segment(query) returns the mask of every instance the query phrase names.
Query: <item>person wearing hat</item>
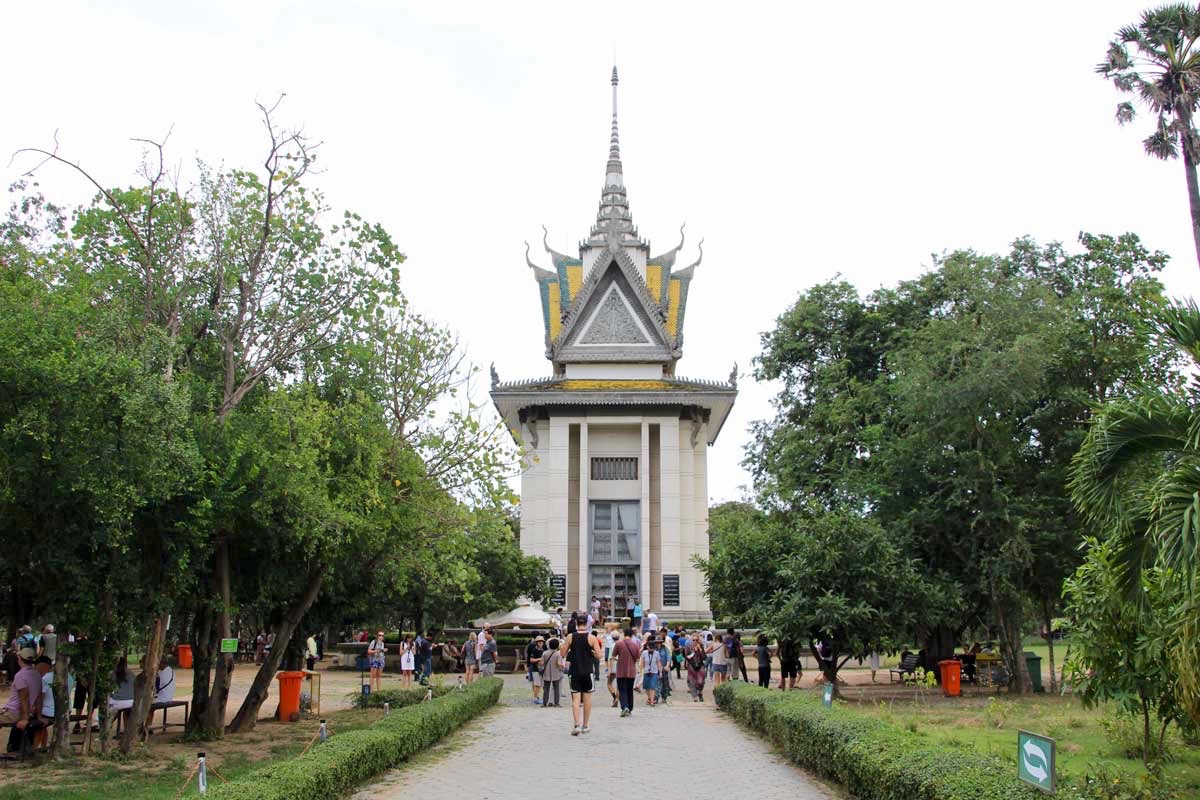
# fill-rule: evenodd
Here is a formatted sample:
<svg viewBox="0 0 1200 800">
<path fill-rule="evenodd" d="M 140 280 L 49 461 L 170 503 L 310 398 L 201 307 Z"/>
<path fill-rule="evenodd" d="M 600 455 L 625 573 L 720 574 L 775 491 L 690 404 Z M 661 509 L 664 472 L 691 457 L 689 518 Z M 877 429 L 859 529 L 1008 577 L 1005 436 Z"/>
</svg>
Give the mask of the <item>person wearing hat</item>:
<svg viewBox="0 0 1200 800">
<path fill-rule="evenodd" d="M 541 670 L 542 657 L 546 648 L 545 637 L 539 634 L 527 646 L 526 656 L 527 670 L 527 680 L 531 681 L 532 691 L 532 705 L 542 705 L 542 696 L 543 678 Z"/>
<path fill-rule="evenodd" d="M 37 714 L 41 707 L 42 676 L 34 667 L 34 662 L 37 657 L 36 651 L 31 645 L 20 648 L 17 655 L 21 667 L 13 678 L 11 694 L 7 702 L 0 710 L 0 723 L 11 724 L 18 729 L 23 730 L 28 727 L 31 717 Z"/>
</svg>

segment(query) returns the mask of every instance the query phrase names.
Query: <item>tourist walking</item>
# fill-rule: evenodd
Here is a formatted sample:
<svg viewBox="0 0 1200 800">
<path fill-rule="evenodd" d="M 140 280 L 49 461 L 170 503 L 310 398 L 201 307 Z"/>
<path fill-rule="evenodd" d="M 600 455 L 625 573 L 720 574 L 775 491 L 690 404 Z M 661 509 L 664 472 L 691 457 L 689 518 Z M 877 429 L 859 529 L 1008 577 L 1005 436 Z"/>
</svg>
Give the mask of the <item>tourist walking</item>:
<svg viewBox="0 0 1200 800">
<path fill-rule="evenodd" d="M 711 665 L 714 688 L 722 684 L 726 679 L 729 664 L 726 645 L 722 637 L 714 635 L 706 651 L 711 657 Z"/>
<path fill-rule="evenodd" d="M 543 707 L 559 707 L 561 700 L 561 680 L 563 676 L 563 660 L 559 651 L 560 641 L 556 638 L 551 638 L 541 658 L 541 676 L 544 685 L 543 692 Z"/>
<path fill-rule="evenodd" d="M 613 651 L 616 662 L 616 679 L 621 716 L 625 717 L 631 714 L 633 710 L 634 694 L 633 689 L 635 680 L 637 676 L 641 649 L 635 634 L 634 628 L 630 627 L 624 631 L 624 637 L 614 645 Z"/>
<path fill-rule="evenodd" d="M 478 662 L 477 657 L 478 650 L 477 645 L 478 635 L 472 631 L 469 635 L 462 649 L 464 668 L 464 683 L 469 684 L 474 680 Z"/>
<path fill-rule="evenodd" d="M 667 704 L 672 691 L 670 671 L 674 655 L 669 636 L 665 636 L 657 640 L 660 666 L 658 692 L 658 699 L 663 704 Z"/>
<path fill-rule="evenodd" d="M 651 638 L 647 640 L 646 647 L 642 654 L 642 688 L 646 695 L 646 706 L 656 706 L 656 697 L 658 685 L 658 677 L 661 670 L 661 663 L 655 639 Z"/>
<path fill-rule="evenodd" d="M 728 671 L 729 676 L 732 680 L 740 673 L 742 680 L 747 683 L 749 682 L 745 664 L 744 652 L 740 637 L 733 628 L 728 628 L 726 640 Z"/>
<path fill-rule="evenodd" d="M 412 635 L 405 634 L 400 646 L 402 681 L 402 687 L 406 689 L 411 688 L 414 669 L 415 667 L 415 646 Z"/>
<path fill-rule="evenodd" d="M 546 648 L 545 636 L 539 635 L 528 644 L 526 650 L 527 678 L 531 683 L 532 693 L 532 704 L 541 705 L 543 701 L 542 697 L 543 677 L 541 671 L 542 658 Z"/>
<path fill-rule="evenodd" d="M 572 709 L 574 724 L 572 735 L 587 734 L 590 730 L 589 726 L 592 704 L 594 662 L 603 656 L 600 641 L 589 628 L 580 626 L 581 620 L 579 614 L 573 614 L 569 624 L 571 629 L 561 647 L 562 653 L 569 666 Z"/>
<path fill-rule="evenodd" d="M 781 666 L 779 688 L 781 690 L 794 689 L 801 674 L 800 662 L 798 649 L 794 641 L 786 639 L 780 639 L 778 649 Z"/>
<path fill-rule="evenodd" d="M 769 641 L 766 635 L 760 633 L 757 639 L 756 650 L 756 658 L 758 665 L 758 685 L 763 688 L 769 688 L 771 673 L 771 657 L 769 645 Z"/>
<path fill-rule="evenodd" d="M 386 651 L 385 636 L 383 631 L 378 631 L 376 637 L 368 645 L 367 650 L 368 662 L 370 673 L 369 686 L 372 693 L 380 691 L 382 687 L 382 675 L 386 662 Z"/>
<path fill-rule="evenodd" d="M 703 693 L 706 680 L 706 668 L 708 657 L 704 644 L 700 639 L 696 637 L 686 658 L 687 670 L 687 684 L 694 702 L 703 702 Z"/>
<path fill-rule="evenodd" d="M 631 613 L 633 630 L 640 633 L 642 629 L 643 608 L 639 600 L 635 599 L 633 608 Z"/>
<path fill-rule="evenodd" d="M 498 652 L 498 647 L 494 637 L 493 631 L 489 628 L 485 628 L 484 633 L 484 643 L 481 651 L 480 662 L 480 672 L 482 676 L 490 677 L 495 675 Z"/>
</svg>

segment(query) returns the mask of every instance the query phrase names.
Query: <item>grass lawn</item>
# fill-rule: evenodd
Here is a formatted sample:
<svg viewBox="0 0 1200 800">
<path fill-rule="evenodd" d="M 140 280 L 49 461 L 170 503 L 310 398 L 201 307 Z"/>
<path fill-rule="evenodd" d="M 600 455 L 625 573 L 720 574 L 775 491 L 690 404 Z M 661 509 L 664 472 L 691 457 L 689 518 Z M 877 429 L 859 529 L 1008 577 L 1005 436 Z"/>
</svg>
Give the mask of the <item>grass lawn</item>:
<svg viewBox="0 0 1200 800">
<path fill-rule="evenodd" d="M 1006 695 L 945 698 L 935 692 L 923 698 L 876 702 L 850 701 L 860 711 L 879 717 L 908 730 L 913 735 L 956 746 L 967 746 L 1002 756 L 1015 765 L 1017 730 L 1023 729 L 1057 739 L 1059 779 L 1078 778 L 1101 767 L 1133 778 L 1144 772 L 1140 759 L 1129 758 L 1101 724 L 1110 714 L 1106 709 L 1086 709 L 1076 698 L 1041 695 L 1011 698 Z M 1200 797 L 1200 747 L 1188 747 L 1173 730 L 1168 736 L 1171 759 L 1165 766 L 1166 775 L 1180 786 L 1183 797 Z"/>
<path fill-rule="evenodd" d="M 227 779 L 232 780 L 270 760 L 286 759 L 298 755 L 318 729 L 319 720 L 312 718 L 293 723 L 260 722 L 254 732 L 227 737 L 218 741 L 198 743 L 183 742 L 178 735 L 152 736 L 150 745 L 125 758 L 114 756 L 83 759 L 75 757 L 60 764 L 45 756 L 20 764 L 11 764 L 0 770 L 0 800 L 41 800 L 50 796 L 60 800 L 174 800 L 195 765 L 197 751 L 206 751 L 208 763 Z M 382 716 L 382 710 L 371 709 L 366 711 L 348 710 L 323 714 L 333 735 L 367 726 Z M 199 797 L 194 778 L 183 798 Z M 210 771 L 209 786 L 219 784 L 222 780 Z"/>
</svg>

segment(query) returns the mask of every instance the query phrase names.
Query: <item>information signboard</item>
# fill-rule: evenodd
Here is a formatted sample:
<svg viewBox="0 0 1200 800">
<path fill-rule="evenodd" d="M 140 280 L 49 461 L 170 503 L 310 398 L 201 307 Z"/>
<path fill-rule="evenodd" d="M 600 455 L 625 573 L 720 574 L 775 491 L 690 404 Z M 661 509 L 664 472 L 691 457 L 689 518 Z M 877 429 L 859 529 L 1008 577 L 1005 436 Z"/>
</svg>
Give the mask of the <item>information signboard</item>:
<svg viewBox="0 0 1200 800">
<path fill-rule="evenodd" d="M 236 654 L 238 649 L 238 639 L 234 638 L 222 638 L 220 641 L 220 652 L 223 654 Z"/>
<path fill-rule="evenodd" d="M 662 587 L 663 605 L 667 607 L 678 607 L 680 604 L 680 576 L 677 574 L 664 574 L 662 577 Z"/>
<path fill-rule="evenodd" d="M 554 588 L 554 597 L 552 605 L 555 607 L 561 607 L 566 605 L 566 574 L 554 574 L 551 579 L 551 583 Z"/>
<path fill-rule="evenodd" d="M 1019 729 L 1018 736 L 1018 780 L 1030 784 L 1047 793 L 1055 793 L 1055 740 L 1050 738 Z"/>
</svg>

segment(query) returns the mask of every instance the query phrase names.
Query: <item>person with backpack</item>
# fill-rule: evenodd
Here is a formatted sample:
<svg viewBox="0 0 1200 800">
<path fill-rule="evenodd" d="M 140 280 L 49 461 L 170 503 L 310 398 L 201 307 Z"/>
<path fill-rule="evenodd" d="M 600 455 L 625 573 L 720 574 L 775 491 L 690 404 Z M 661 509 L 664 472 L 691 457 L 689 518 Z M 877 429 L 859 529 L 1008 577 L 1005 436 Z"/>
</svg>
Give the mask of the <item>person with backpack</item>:
<svg viewBox="0 0 1200 800">
<path fill-rule="evenodd" d="M 561 646 L 562 655 L 567 662 L 570 676 L 570 685 L 574 726 L 572 732 L 573 736 L 588 733 L 592 704 L 592 695 L 595 683 L 593 677 L 595 662 L 602 657 L 602 648 L 599 639 L 585 626 L 580 614 L 572 614 L 568 627 L 569 631 Z"/>
<path fill-rule="evenodd" d="M 749 684 L 745 663 L 743 648 L 740 637 L 733 628 L 728 628 L 725 642 L 727 661 L 729 665 L 729 674 L 731 679 L 735 679 L 739 671 L 743 681 Z"/>
</svg>

